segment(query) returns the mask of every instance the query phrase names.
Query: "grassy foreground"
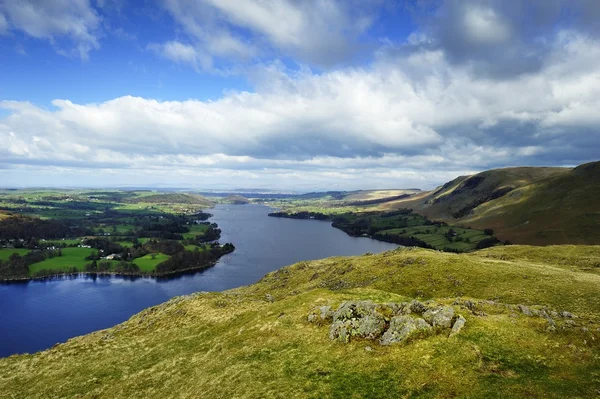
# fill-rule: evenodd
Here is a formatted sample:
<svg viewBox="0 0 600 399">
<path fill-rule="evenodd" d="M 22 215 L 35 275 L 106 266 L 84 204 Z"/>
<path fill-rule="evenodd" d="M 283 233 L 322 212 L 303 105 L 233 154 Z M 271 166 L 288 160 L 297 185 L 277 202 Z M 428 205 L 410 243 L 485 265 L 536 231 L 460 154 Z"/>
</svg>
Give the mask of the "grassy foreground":
<svg viewBox="0 0 600 399">
<path fill-rule="evenodd" d="M 172 397 L 233 398 L 387 398 L 417 397 L 432 398 L 466 397 L 471 398 L 592 398 L 600 395 L 600 247 L 578 246 L 538 248 L 509 245 L 461 255 L 421 249 L 401 249 L 381 254 L 303 262 L 270 273 L 256 284 L 220 293 L 202 293 L 174 299 L 141 312 L 119 326 L 72 339 L 43 352 L 0 359 L 0 397 L 45 397 L 160 398 Z M 348 345 L 328 339 L 328 326 L 307 323 L 307 316 L 315 306 L 340 304 L 344 300 L 370 299 L 377 303 L 409 301 L 413 299 L 430 300 L 451 306 L 468 320 L 463 330 L 453 338 L 440 333 L 385 347 L 371 340 L 353 339 Z M 550 329 L 545 318 L 528 316 L 513 305 L 575 313 L 577 318 L 563 319 L 555 317 L 556 329 Z M 464 307 L 465 298 L 477 303 L 477 310 Z"/>
</svg>

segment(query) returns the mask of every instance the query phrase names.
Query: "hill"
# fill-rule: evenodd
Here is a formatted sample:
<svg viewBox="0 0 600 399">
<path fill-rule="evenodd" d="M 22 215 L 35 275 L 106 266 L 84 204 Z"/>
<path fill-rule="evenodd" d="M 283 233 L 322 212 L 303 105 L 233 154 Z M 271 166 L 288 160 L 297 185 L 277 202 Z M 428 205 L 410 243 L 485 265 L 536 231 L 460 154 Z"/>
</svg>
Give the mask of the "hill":
<svg viewBox="0 0 600 399">
<path fill-rule="evenodd" d="M 230 204 L 238 204 L 238 205 L 251 203 L 248 199 L 243 196 L 239 195 L 231 195 L 224 198 L 224 202 Z"/>
<path fill-rule="evenodd" d="M 269 274 L 256 284 L 220 293 L 201 293 L 173 299 L 164 304 L 147 309 L 119 326 L 70 340 L 43 352 L 0 359 L 0 392 L 9 397 L 118 397 L 288 398 L 321 397 L 344 398 L 452 397 L 489 398 L 524 397 L 532 398 L 597 397 L 600 380 L 600 296 L 600 247 L 576 246 L 546 248 L 507 246 L 462 255 L 407 248 L 380 254 L 302 262 Z M 446 321 L 455 327 L 464 322 L 462 329 L 450 333 Z"/>
<path fill-rule="evenodd" d="M 600 161 L 573 168 L 540 168 L 528 167 L 500 169 L 487 171 L 471 176 L 460 177 L 431 192 L 420 194 L 383 205 L 388 209 L 410 208 L 423 215 L 435 220 L 441 220 L 451 224 L 479 229 L 491 228 L 499 238 L 513 243 L 539 245 L 564 244 L 600 244 L 600 165 Z"/>
<path fill-rule="evenodd" d="M 198 205 L 206 207 L 211 207 L 215 205 L 212 202 L 203 196 L 198 194 L 186 193 L 163 193 L 159 194 L 147 195 L 130 199 L 128 202 L 138 203 L 140 202 L 144 203 L 165 204 L 181 204 Z"/>
</svg>

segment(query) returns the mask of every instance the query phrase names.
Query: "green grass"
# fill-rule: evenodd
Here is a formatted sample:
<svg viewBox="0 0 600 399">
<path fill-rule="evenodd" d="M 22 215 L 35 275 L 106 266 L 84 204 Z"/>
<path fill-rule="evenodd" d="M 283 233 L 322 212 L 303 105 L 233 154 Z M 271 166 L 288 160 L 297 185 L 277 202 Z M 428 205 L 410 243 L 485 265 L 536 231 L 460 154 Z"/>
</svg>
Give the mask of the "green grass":
<svg viewBox="0 0 600 399">
<path fill-rule="evenodd" d="M 192 239 L 196 237 L 198 235 L 200 235 L 206 231 L 209 227 L 209 225 L 201 224 L 192 224 L 188 226 L 190 230 L 188 233 L 184 233 L 182 234 L 184 238 L 185 239 Z"/>
<path fill-rule="evenodd" d="M 58 256 L 44 260 L 44 261 L 33 264 L 29 266 L 30 275 L 33 276 L 42 270 L 54 270 L 58 272 L 67 270 L 67 269 L 75 267 L 78 271 L 83 271 L 85 264 L 90 262 L 85 260 L 85 257 L 89 256 L 93 250 L 88 248 L 62 248 L 62 256 Z"/>
<path fill-rule="evenodd" d="M 185 250 L 190 251 L 194 251 L 197 249 L 201 250 L 206 250 L 207 246 L 188 245 L 186 245 L 184 246 Z"/>
<path fill-rule="evenodd" d="M 408 397 L 441 398 L 594 398 L 600 381 L 600 296 L 600 276 L 585 270 L 600 257 L 600 247 L 560 247 L 538 248 L 510 246 L 460 255 L 420 249 L 402 249 L 378 255 L 334 258 L 300 263 L 272 272 L 256 284 L 220 293 L 203 293 L 177 298 L 144 311 L 119 326 L 73 339 L 43 352 L 0 359 L 0 390 L 6 397 L 54 397 L 143 398 L 188 397 L 217 398 L 395 398 Z M 328 304 L 336 306 L 345 300 L 370 299 L 379 303 L 414 299 L 431 300 L 451 306 L 468 320 L 464 330 L 453 339 L 444 334 L 426 336 L 403 344 L 384 347 L 370 340 L 354 339 L 348 344 L 330 341 L 327 327 L 308 323 L 305 318 L 313 307 Z M 572 327 L 557 317 L 557 331 L 547 331 L 544 318 L 525 316 L 509 305 L 517 304 L 569 311 L 579 316 Z M 479 304 L 481 313 L 476 315 L 455 302 L 456 297 L 493 301 Z M 275 301 L 264 300 L 268 293 Z"/>
<path fill-rule="evenodd" d="M 4 261 L 8 260 L 10 256 L 14 253 L 17 253 L 22 256 L 30 252 L 30 250 L 29 249 L 19 248 L 1 248 L 0 251 L 0 260 Z"/>
<path fill-rule="evenodd" d="M 133 262 L 135 264 L 139 267 L 141 271 L 146 272 L 152 272 L 158 264 L 170 258 L 170 256 L 160 253 L 154 254 L 148 254 L 140 258 L 136 258 Z"/>
<path fill-rule="evenodd" d="M 467 229 L 454 226 L 441 226 L 439 227 L 427 225 L 429 226 L 417 226 L 384 230 L 379 233 L 389 235 L 396 235 L 409 237 L 413 236 L 421 240 L 430 245 L 434 248 L 440 250 L 446 250 L 451 249 L 466 252 L 475 250 L 478 242 L 489 237 L 482 230 Z M 445 235 L 450 229 L 454 230 L 457 235 L 453 238 L 451 243 Z"/>
</svg>

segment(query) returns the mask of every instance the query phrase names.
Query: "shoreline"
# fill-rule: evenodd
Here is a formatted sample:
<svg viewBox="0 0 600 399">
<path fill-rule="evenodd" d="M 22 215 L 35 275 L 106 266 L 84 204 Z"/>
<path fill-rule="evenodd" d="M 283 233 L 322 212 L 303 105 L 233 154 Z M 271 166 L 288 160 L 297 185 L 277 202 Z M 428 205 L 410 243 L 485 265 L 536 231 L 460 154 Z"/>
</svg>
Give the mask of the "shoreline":
<svg viewBox="0 0 600 399">
<path fill-rule="evenodd" d="M 82 271 L 74 273 L 60 273 L 44 276 L 25 277 L 6 279 L 0 279 L 0 284 L 12 284 L 23 283 L 32 281 L 51 280 L 66 277 L 93 276 L 112 277 L 123 277 L 152 278 L 156 279 L 161 278 L 175 277 L 179 274 L 184 274 L 187 272 L 200 272 L 215 266 L 220 259 L 220 258 L 208 265 L 188 268 L 166 273 L 128 273 L 106 272 L 92 272 Z"/>
</svg>

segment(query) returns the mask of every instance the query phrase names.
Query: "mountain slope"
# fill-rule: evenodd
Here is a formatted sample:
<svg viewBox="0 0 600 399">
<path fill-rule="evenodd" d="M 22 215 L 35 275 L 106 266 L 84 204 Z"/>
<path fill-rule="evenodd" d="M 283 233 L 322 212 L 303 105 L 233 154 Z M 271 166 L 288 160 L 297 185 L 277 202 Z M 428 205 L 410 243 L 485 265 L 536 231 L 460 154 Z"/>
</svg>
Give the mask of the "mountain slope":
<svg viewBox="0 0 600 399">
<path fill-rule="evenodd" d="M 600 363 L 599 325 L 600 247 L 535 248 L 515 246 L 490 249 L 465 256 L 420 249 L 404 249 L 377 255 L 303 262 L 269 274 L 256 284 L 220 293 L 202 293 L 178 298 L 146 310 L 119 326 L 73 339 L 44 352 L 0 359 L 0 392 L 8 397 L 66 397 L 133 398 L 196 397 L 210 398 L 399 397 L 445 397 L 468 396 L 474 398 L 534 397 L 594 397 L 598 390 Z M 336 307 L 346 300 L 371 300 L 377 303 L 409 301 L 416 297 L 450 306 L 467 319 L 462 332 L 451 338 L 444 332 L 417 337 L 402 344 L 381 347 L 377 341 L 354 338 L 347 344 L 330 340 L 328 326 L 309 323 L 307 317 L 315 306 L 328 305 Z M 534 309 L 547 309 L 553 321 L 530 315 Z M 545 263 L 554 250 L 563 254 L 560 262 Z M 549 309 L 572 312 L 577 316 L 560 316 Z M 457 301 L 457 297 L 471 298 L 471 302 Z"/>
<path fill-rule="evenodd" d="M 554 244 L 600 244 L 600 165 L 600 161 L 573 168 L 511 168 L 486 171 L 472 176 L 460 177 L 429 193 L 403 201 L 388 204 L 388 208 L 397 208 L 408 207 L 430 218 L 462 226 L 468 226 L 479 229 L 491 228 L 499 238 L 521 244 L 545 245 Z"/>
</svg>

